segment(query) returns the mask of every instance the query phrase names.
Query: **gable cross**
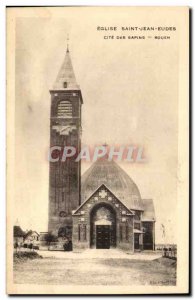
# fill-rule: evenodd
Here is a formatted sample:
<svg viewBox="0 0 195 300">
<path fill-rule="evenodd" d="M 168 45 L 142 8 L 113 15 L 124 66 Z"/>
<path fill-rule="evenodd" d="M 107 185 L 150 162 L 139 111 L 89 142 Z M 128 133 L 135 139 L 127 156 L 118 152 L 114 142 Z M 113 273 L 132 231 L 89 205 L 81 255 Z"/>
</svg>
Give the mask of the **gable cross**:
<svg viewBox="0 0 195 300">
<path fill-rule="evenodd" d="M 103 190 L 102 189 L 99 193 L 99 195 L 101 198 L 105 198 L 107 195 L 107 191 Z"/>
</svg>

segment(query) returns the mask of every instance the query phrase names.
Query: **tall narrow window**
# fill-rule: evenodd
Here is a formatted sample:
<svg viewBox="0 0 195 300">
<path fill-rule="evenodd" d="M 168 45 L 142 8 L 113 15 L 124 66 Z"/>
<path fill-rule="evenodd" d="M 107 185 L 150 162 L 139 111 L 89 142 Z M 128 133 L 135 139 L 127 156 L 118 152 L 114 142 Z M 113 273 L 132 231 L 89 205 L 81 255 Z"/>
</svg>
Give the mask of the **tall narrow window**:
<svg viewBox="0 0 195 300">
<path fill-rule="evenodd" d="M 83 224 L 83 231 L 84 241 L 88 240 L 87 239 L 87 230 L 85 229 L 87 229 L 85 224 L 84 226 Z"/>
<path fill-rule="evenodd" d="M 126 241 L 128 241 L 128 225 L 126 225 Z"/>
<path fill-rule="evenodd" d="M 67 88 L 67 82 L 64 82 L 63 85 L 64 88 Z"/>
<path fill-rule="evenodd" d="M 78 239 L 80 242 L 81 238 L 81 225 L 79 223 L 78 228 Z"/>
<path fill-rule="evenodd" d="M 66 100 L 63 100 L 59 102 L 57 108 L 57 116 L 60 118 L 68 117 L 68 118 L 72 117 L 72 105 L 70 101 Z"/>
<path fill-rule="evenodd" d="M 120 231 L 120 241 L 124 240 L 123 239 L 122 225 L 121 224 L 119 229 Z"/>
</svg>

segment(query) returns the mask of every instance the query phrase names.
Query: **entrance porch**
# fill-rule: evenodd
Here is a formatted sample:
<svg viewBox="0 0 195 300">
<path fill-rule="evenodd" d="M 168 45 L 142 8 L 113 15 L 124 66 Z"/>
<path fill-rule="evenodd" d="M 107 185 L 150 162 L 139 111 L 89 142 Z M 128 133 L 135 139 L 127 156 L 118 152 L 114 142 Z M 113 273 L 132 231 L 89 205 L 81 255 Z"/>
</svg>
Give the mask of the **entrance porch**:
<svg viewBox="0 0 195 300">
<path fill-rule="evenodd" d="M 109 189 L 108 190 L 103 184 L 96 192 L 73 213 L 73 232 L 72 237 L 73 247 L 73 251 L 77 249 L 108 249 L 119 248 L 130 252 L 134 252 L 134 236 L 133 227 L 134 213 L 125 206 L 113 194 Z"/>
</svg>

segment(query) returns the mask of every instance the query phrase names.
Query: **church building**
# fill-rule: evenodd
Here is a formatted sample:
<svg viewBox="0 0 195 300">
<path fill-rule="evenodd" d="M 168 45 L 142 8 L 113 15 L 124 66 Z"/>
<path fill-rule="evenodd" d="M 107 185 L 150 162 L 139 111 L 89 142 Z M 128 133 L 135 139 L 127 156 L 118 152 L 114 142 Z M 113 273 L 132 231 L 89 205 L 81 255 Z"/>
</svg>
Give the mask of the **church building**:
<svg viewBox="0 0 195 300">
<path fill-rule="evenodd" d="M 60 239 L 67 239 L 72 242 L 73 251 L 91 248 L 103 249 L 118 248 L 131 252 L 146 250 L 155 250 L 155 215 L 153 201 L 152 199 L 142 199 L 140 192 L 137 186 L 125 171 L 113 160 L 109 161 L 106 157 L 100 158 L 81 176 L 81 161 L 76 161 L 74 156 L 66 160 L 50 161 L 49 178 L 49 218 L 48 231 L 53 233 Z M 50 147 L 57 146 L 61 147 L 72 146 L 76 148 L 79 154 L 81 147 L 81 117 L 83 100 L 80 88 L 77 83 L 72 64 L 69 49 L 67 48 L 65 58 L 53 87 L 50 91 L 51 97 L 50 132 Z"/>
</svg>

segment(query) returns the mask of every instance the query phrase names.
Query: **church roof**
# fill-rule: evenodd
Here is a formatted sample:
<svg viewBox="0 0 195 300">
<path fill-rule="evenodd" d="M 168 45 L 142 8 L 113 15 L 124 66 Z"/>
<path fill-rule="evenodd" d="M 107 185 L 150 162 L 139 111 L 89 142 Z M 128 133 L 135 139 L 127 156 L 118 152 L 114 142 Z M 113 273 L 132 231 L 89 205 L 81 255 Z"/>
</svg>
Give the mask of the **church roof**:
<svg viewBox="0 0 195 300">
<path fill-rule="evenodd" d="M 14 232 L 14 237 L 24 237 L 25 233 L 23 231 L 20 226 L 14 226 L 14 230 L 13 234 Z"/>
<path fill-rule="evenodd" d="M 155 221 L 155 213 L 153 201 L 152 199 L 143 199 L 144 211 L 142 215 L 142 221 Z"/>
<path fill-rule="evenodd" d="M 144 209 L 140 193 L 137 186 L 124 170 L 120 168 L 118 164 L 112 160 L 111 162 L 106 159 L 99 159 L 84 173 L 81 179 L 81 202 L 86 201 L 94 192 L 100 185 L 104 184 L 127 208 L 137 210 L 142 210 Z"/>
<path fill-rule="evenodd" d="M 29 236 L 30 236 L 35 233 L 38 237 L 40 235 L 35 231 L 29 230 L 25 235 L 25 239 Z"/>
<path fill-rule="evenodd" d="M 76 79 L 73 68 L 70 55 L 69 49 L 67 48 L 66 54 L 63 62 L 53 87 L 53 90 L 80 90 L 80 88 L 76 81 Z"/>
</svg>

